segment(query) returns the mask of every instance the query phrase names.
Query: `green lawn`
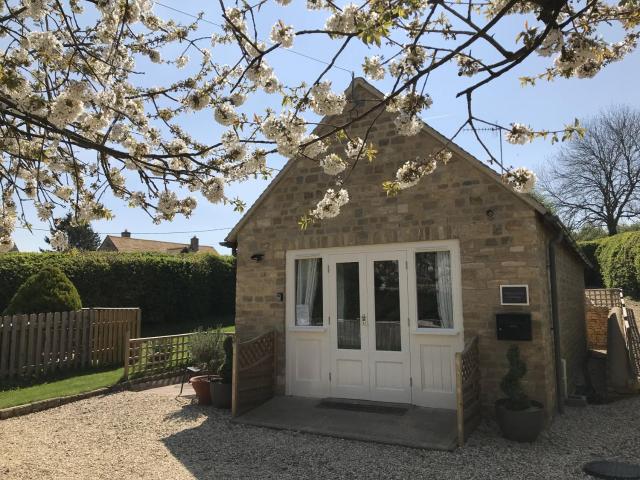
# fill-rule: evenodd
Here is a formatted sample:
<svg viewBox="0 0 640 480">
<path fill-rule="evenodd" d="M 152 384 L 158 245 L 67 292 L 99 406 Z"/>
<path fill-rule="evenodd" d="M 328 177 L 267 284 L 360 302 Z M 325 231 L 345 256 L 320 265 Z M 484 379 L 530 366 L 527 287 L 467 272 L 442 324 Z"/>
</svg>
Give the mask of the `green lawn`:
<svg viewBox="0 0 640 480">
<path fill-rule="evenodd" d="M 123 375 L 123 368 L 95 372 L 93 371 L 80 373 L 71 371 L 60 374 L 56 377 L 43 383 L 33 385 L 33 380 L 19 381 L 13 384 L 5 383 L 4 387 L 0 387 L 0 409 L 58 397 L 73 395 L 113 385 L 119 382 Z M 223 326 L 224 333 L 235 333 L 235 325 Z M 161 335 L 172 334 L 163 332 L 153 332 Z M 185 333 L 184 329 L 175 333 Z M 220 325 L 217 321 L 214 325 Z"/>
<path fill-rule="evenodd" d="M 8 390 L 0 391 L 0 408 L 5 408 L 53 398 L 77 394 L 111 386 L 119 382 L 123 374 L 123 368 L 98 372 L 85 373 L 67 378 L 56 380 L 41 384 Z"/>
</svg>

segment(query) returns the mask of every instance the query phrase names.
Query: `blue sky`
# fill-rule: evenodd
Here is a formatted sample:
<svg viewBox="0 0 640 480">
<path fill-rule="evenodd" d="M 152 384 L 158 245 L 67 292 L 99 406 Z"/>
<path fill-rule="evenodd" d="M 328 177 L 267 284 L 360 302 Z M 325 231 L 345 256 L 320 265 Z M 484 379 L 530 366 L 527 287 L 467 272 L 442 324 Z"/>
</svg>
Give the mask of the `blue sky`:
<svg viewBox="0 0 640 480">
<path fill-rule="evenodd" d="M 612 105 L 625 104 L 640 109 L 640 92 L 638 85 L 640 74 L 640 53 L 636 51 L 624 60 L 609 66 L 592 79 L 557 80 L 553 82 L 540 82 L 534 87 L 521 88 L 518 77 L 541 72 L 550 59 L 536 57 L 479 90 L 474 97 L 474 114 L 487 120 L 505 124 L 516 122 L 528 124 L 535 128 L 558 129 L 575 118 L 587 118 Z M 202 198 L 194 215 L 189 220 L 179 216 L 172 222 L 155 225 L 143 211 L 129 208 L 118 199 L 108 199 L 106 204 L 115 214 L 114 220 L 93 222 L 94 229 L 101 233 L 118 233 L 127 228 L 137 237 L 187 243 L 193 233 L 162 234 L 168 232 L 188 232 L 216 229 L 220 230 L 197 233 L 201 244 L 212 245 L 225 254 L 230 251 L 218 245 L 241 215 L 228 206 L 210 204 Z M 445 135 L 451 135 L 466 118 L 466 102 L 455 98 L 456 92 L 470 83 L 470 79 L 458 78 L 454 68 L 443 68 L 430 77 L 427 90 L 434 100 L 433 106 L 422 115 L 425 121 Z M 278 52 L 270 61 L 283 83 L 314 80 L 325 65 L 287 51 Z M 524 146 L 513 146 L 503 142 L 504 165 L 525 166 L 538 171 L 551 160 L 559 147 L 539 140 Z M 301 0 L 297 0 L 289 7 L 268 6 L 260 20 L 265 39 L 272 24 L 280 18 L 298 28 L 322 24 L 326 14 L 306 13 Z M 184 125 L 193 135 L 204 141 L 215 141 L 222 130 L 209 110 L 186 119 Z M 328 61 L 336 47 L 331 41 L 308 37 L 296 39 L 293 50 Z M 18 229 L 14 235 L 15 242 L 22 251 L 36 251 L 47 246 L 43 240 L 46 232 Z M 227 188 L 228 193 L 241 197 L 250 206 L 269 182 L 252 180 Z M 361 45 L 353 45 L 339 61 L 339 65 L 360 75 L 360 62 L 367 49 Z M 157 83 L 170 81 L 185 74 L 165 65 L 156 73 L 155 66 L 148 65 L 146 82 Z M 488 158 L 470 132 L 462 132 L 456 142 L 482 160 Z M 202 9 L 202 3 L 195 0 L 164 0 L 163 4 L 194 14 Z M 336 69 L 329 74 L 336 91 L 347 87 L 351 79 L 351 73 Z M 515 18 L 494 33 L 506 39 L 513 39 L 523 20 Z M 244 106 L 246 112 L 258 106 L 270 105 L 276 109 L 280 108 L 268 95 L 259 95 Z M 186 23 L 190 18 L 157 4 L 155 11 L 164 18 L 172 17 Z M 482 138 L 499 153 L 499 137 L 493 132 L 485 132 Z M 204 18 L 220 24 L 219 9 L 209 6 Z M 279 168 L 284 164 L 284 158 L 272 157 L 269 162 L 270 167 Z M 392 85 L 390 81 L 373 82 L 382 91 L 389 91 Z M 216 30 L 215 26 L 205 23 L 201 27 L 202 34 L 210 34 Z M 48 228 L 31 215 L 34 228 Z M 170 58 L 177 55 L 177 50 L 163 52 L 163 57 Z M 214 60 L 226 54 L 213 49 Z"/>
</svg>

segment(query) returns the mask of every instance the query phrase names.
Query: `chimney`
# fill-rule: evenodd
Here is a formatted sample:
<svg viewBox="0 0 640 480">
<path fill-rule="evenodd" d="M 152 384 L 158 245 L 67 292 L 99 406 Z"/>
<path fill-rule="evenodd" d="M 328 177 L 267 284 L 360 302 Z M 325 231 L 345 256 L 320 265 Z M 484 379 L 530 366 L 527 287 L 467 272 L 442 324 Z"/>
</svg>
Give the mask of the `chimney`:
<svg viewBox="0 0 640 480">
<path fill-rule="evenodd" d="M 121 237 L 124 238 L 131 238 L 131 233 L 127 230 L 126 229 L 121 233 Z"/>
<path fill-rule="evenodd" d="M 199 240 L 197 236 L 195 236 L 191 238 L 190 243 L 190 251 L 195 252 L 197 252 L 199 249 Z"/>
</svg>

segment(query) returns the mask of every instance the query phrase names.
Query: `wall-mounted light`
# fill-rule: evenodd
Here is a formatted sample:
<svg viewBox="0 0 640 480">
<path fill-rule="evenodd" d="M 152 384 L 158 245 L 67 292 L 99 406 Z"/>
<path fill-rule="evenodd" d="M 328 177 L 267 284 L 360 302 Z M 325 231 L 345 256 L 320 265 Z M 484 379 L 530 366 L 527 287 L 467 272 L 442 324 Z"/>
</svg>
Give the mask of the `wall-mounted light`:
<svg viewBox="0 0 640 480">
<path fill-rule="evenodd" d="M 255 253 L 257 254 L 253 254 L 250 258 L 252 258 L 250 259 L 256 262 L 260 262 L 263 260 L 264 256 L 264 254 L 262 253 Z"/>
<path fill-rule="evenodd" d="M 494 210 L 490 209 L 489 209 L 487 210 L 486 211 L 486 215 L 489 219 L 493 219 L 495 217 L 495 213 Z"/>
</svg>

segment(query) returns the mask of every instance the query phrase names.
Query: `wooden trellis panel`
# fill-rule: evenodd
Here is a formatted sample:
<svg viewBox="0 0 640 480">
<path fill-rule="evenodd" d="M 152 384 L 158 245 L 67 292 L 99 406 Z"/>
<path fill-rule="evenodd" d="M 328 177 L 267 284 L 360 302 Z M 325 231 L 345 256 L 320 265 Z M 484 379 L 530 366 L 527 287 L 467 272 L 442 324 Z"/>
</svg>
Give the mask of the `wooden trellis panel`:
<svg viewBox="0 0 640 480">
<path fill-rule="evenodd" d="M 478 337 L 476 336 L 467 342 L 463 351 L 456 353 L 457 403 L 457 419 L 458 445 L 462 447 L 468 437 L 479 423 L 481 416 L 480 389 L 480 375 L 479 356 Z"/>
<path fill-rule="evenodd" d="M 254 339 L 240 343 L 235 336 L 234 341 L 233 386 L 232 415 L 237 416 L 265 402 L 274 396 L 276 356 L 275 332 L 271 331 Z"/>
<path fill-rule="evenodd" d="M 606 288 L 602 289 L 585 289 L 585 297 L 587 305 L 590 305 L 598 307 L 606 307 L 611 308 L 624 306 L 623 301 L 622 289 L 616 288 Z"/>
</svg>

